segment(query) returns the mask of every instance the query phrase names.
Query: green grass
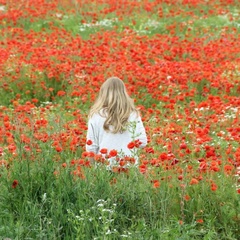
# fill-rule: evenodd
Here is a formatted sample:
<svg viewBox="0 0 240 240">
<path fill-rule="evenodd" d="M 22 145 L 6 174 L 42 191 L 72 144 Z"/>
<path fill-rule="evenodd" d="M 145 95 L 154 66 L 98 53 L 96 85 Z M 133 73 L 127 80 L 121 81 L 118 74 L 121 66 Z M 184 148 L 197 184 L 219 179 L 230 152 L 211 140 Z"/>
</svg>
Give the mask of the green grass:
<svg viewBox="0 0 240 240">
<path fill-rule="evenodd" d="M 182 188 L 169 188 L 169 181 L 162 181 L 159 189 L 152 188 L 149 180 L 132 170 L 129 176 L 121 175 L 113 175 L 107 172 L 103 166 L 96 169 L 85 169 L 85 180 L 78 179 L 74 180 L 68 168 L 60 170 L 60 175 L 56 177 L 53 172 L 58 164 L 53 162 L 50 157 L 45 156 L 34 161 L 25 160 L 14 164 L 11 177 L 7 179 L 6 172 L 2 172 L 1 201 L 0 207 L 1 211 L 1 221 L 0 236 L 12 238 L 23 239 L 49 238 L 54 239 L 62 238 L 67 239 L 91 239 L 95 237 L 99 239 L 105 239 L 108 231 L 110 239 L 117 239 L 122 235 L 128 235 L 134 239 L 167 239 L 171 237 L 178 239 L 208 239 L 211 235 L 212 239 L 237 239 L 239 229 L 236 220 L 239 208 L 238 198 L 232 194 L 231 182 L 225 177 L 218 181 L 224 183 L 221 187 L 222 192 L 215 193 L 210 191 L 206 183 L 201 183 L 197 186 L 189 186 L 187 191 L 192 199 L 183 205 L 184 222 L 182 226 L 178 222 L 181 218 L 181 202 Z M 11 189 L 11 181 L 18 178 L 19 184 L 15 189 Z M 197 218 L 204 218 L 204 223 L 199 225 L 196 221 Z M 117 183 L 113 185 L 109 184 L 112 178 L 116 178 Z"/>
</svg>

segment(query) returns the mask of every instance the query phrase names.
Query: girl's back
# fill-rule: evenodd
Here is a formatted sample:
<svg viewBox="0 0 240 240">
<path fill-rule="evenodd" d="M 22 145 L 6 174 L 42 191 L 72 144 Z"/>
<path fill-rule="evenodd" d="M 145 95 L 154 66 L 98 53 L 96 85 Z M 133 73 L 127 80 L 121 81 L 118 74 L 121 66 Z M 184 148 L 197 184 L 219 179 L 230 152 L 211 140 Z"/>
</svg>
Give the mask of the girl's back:
<svg viewBox="0 0 240 240">
<path fill-rule="evenodd" d="M 133 151 L 127 146 L 132 142 L 138 139 L 140 143 L 139 147 L 144 147 L 147 143 L 147 139 L 145 129 L 142 122 L 141 118 L 135 112 L 130 114 L 127 125 L 125 131 L 116 133 L 111 132 L 113 126 L 110 126 L 110 131 L 105 131 L 103 127 L 104 123 L 106 119 L 102 114 L 94 114 L 91 119 L 89 119 L 87 139 L 91 139 L 94 144 L 90 145 L 87 145 L 86 150 L 90 152 L 93 152 L 97 154 L 101 153 L 101 149 L 106 149 L 109 151 L 113 150 L 113 149 L 118 151 L 119 155 L 128 156 L 133 156 Z"/>
<path fill-rule="evenodd" d="M 127 93 L 124 83 L 118 77 L 114 77 L 107 79 L 101 87 L 98 97 L 92 107 L 90 111 L 88 125 L 87 139 L 93 144 L 86 144 L 86 151 L 98 154 L 103 153 L 102 149 L 109 153 L 112 149 L 117 151 L 117 156 L 121 157 L 128 156 L 136 157 L 128 143 L 135 141 L 138 141 L 138 147 L 144 147 L 147 143 L 146 133 L 140 116 L 134 105 L 134 103 Z"/>
</svg>

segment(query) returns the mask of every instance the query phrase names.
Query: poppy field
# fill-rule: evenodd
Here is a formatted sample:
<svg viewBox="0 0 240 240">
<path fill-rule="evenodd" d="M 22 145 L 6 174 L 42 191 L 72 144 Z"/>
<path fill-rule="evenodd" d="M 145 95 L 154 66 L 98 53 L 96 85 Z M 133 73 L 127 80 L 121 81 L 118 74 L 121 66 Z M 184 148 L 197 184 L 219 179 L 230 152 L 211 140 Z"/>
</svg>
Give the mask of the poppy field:
<svg viewBox="0 0 240 240">
<path fill-rule="evenodd" d="M 0 239 L 167 239 L 238 240 L 240 235 L 240 66 L 240 29 L 239 2 L 232 0 L 144 0 L 140 1 L 130 0 L 38 0 L 24 1 L 0 0 Z M 139 156 L 139 164 L 124 171 L 120 168 L 113 172 L 106 171 L 106 162 L 99 156 L 94 156 L 97 166 L 89 162 L 90 153 L 85 151 L 88 113 L 103 82 L 112 75 L 122 79 L 140 111 L 148 138 L 148 145 L 139 151 L 133 141 L 129 145 Z M 131 160 L 125 159 L 119 164 L 123 167 Z M 115 149 L 108 149 L 108 154 Z"/>
</svg>

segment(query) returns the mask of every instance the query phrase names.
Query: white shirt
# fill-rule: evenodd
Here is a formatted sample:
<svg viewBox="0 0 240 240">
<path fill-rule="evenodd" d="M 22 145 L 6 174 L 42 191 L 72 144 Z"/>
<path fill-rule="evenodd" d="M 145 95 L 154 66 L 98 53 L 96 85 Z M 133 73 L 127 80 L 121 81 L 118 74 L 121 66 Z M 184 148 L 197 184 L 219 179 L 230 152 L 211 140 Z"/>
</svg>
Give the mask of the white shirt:
<svg viewBox="0 0 240 240">
<path fill-rule="evenodd" d="M 93 152 L 96 154 L 100 154 L 100 150 L 104 148 L 108 149 L 108 154 L 112 150 L 117 150 L 120 156 L 126 156 L 135 157 L 136 161 L 138 161 L 134 155 L 134 149 L 130 150 L 127 146 L 129 143 L 135 140 L 139 140 L 141 144 L 139 147 L 142 148 L 146 146 L 147 142 L 147 138 L 144 126 L 142 122 L 141 117 L 135 113 L 131 113 L 128 121 L 131 127 L 128 127 L 124 132 L 120 133 L 113 133 L 105 131 L 103 127 L 106 118 L 101 116 L 100 114 L 95 114 L 89 119 L 88 124 L 87 139 L 92 141 L 92 145 L 86 145 L 86 152 Z M 110 163 L 111 165 L 111 160 Z"/>
</svg>

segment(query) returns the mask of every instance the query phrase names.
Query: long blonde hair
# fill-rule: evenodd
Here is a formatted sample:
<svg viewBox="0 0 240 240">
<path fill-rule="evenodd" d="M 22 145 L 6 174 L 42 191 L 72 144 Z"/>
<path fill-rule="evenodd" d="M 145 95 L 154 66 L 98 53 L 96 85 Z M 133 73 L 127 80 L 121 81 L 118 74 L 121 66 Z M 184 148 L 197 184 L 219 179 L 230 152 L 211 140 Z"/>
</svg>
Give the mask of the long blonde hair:
<svg viewBox="0 0 240 240">
<path fill-rule="evenodd" d="M 89 118 L 93 116 L 93 114 L 97 113 L 106 118 L 103 126 L 104 130 L 109 131 L 113 133 L 123 132 L 125 130 L 129 117 L 132 112 L 139 113 L 135 107 L 134 102 L 127 93 L 126 88 L 122 80 L 116 77 L 111 77 L 106 80 L 102 85 L 100 89 L 99 94 L 95 102 L 91 108 L 89 114 Z M 111 125 L 111 130 L 110 128 Z"/>
</svg>

